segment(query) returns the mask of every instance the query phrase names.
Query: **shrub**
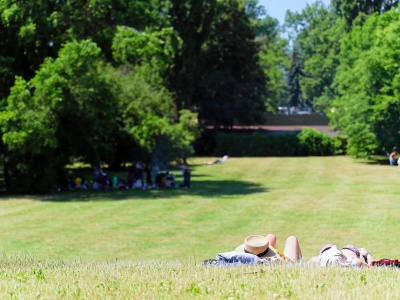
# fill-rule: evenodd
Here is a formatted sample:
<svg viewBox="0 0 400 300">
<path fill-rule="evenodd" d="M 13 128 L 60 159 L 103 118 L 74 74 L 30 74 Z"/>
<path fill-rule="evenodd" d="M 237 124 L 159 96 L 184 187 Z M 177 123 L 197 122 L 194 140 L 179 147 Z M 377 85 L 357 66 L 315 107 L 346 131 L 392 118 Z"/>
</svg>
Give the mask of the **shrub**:
<svg viewBox="0 0 400 300">
<path fill-rule="evenodd" d="M 221 156 L 226 154 L 232 156 L 240 157 L 249 156 L 257 157 L 268 156 L 325 156 L 337 154 L 337 149 L 343 147 L 343 141 L 336 138 L 332 138 L 327 134 L 314 129 L 305 129 L 300 132 L 287 133 L 274 135 L 264 134 L 260 132 L 247 133 L 213 131 L 209 131 L 204 134 L 202 139 L 196 148 L 196 154 L 207 155 Z"/>
<path fill-rule="evenodd" d="M 307 155 L 312 156 L 327 156 L 335 154 L 335 144 L 334 140 L 325 133 L 314 129 L 303 129 L 298 136 L 299 143 L 300 147 L 300 154 L 307 156 Z"/>
<path fill-rule="evenodd" d="M 293 156 L 298 155 L 298 144 L 296 134 L 291 133 L 287 133 L 280 135 L 266 135 L 258 132 L 251 134 L 241 134 L 219 133 L 215 134 L 215 147 L 213 155 L 219 156 L 221 155 L 228 154 L 231 156 L 237 156 L 241 157 L 246 156 L 254 156 L 258 157 L 267 156 Z"/>
</svg>

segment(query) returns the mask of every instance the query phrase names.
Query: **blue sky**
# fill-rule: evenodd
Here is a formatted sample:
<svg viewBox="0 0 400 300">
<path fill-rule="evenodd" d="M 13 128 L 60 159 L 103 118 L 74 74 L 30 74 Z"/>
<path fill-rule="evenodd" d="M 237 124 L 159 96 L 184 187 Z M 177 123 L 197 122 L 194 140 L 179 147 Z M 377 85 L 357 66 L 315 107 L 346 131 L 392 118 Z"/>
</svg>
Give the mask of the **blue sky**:
<svg viewBox="0 0 400 300">
<path fill-rule="evenodd" d="M 304 8 L 305 8 L 307 3 L 312 4 L 316 0 L 259 0 L 259 4 L 265 7 L 268 15 L 277 19 L 278 19 L 280 24 L 282 25 L 284 21 L 285 14 L 288 9 L 292 11 L 296 11 L 300 12 Z M 322 0 L 328 6 L 331 0 Z"/>
</svg>

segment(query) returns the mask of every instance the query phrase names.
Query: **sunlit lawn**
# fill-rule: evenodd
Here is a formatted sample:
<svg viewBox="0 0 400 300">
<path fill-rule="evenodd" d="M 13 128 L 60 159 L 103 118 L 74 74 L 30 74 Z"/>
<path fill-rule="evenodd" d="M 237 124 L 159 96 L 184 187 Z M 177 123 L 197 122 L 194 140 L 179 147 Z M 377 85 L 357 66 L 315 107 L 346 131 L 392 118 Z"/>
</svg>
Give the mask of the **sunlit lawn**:
<svg viewBox="0 0 400 300">
<path fill-rule="evenodd" d="M 282 249 L 287 236 L 296 235 L 300 242 L 305 260 L 316 254 L 321 246 L 329 242 L 342 246 L 350 243 L 366 248 L 377 258 L 399 258 L 398 241 L 400 210 L 399 198 L 400 190 L 397 179 L 400 175 L 400 168 L 363 161 L 357 161 L 349 157 L 304 158 L 231 158 L 221 165 L 203 165 L 208 158 L 197 158 L 190 161 L 193 170 L 192 189 L 150 190 L 77 191 L 44 196 L 3 197 L 0 203 L 0 248 L 4 254 L 0 277 L 6 287 L 15 292 L 8 281 L 15 282 L 19 268 L 28 281 L 37 280 L 40 263 L 44 258 L 43 269 L 54 278 L 42 287 L 57 295 L 54 279 L 60 276 L 59 281 L 69 285 L 69 274 L 76 272 L 78 279 L 85 274 L 88 262 L 97 263 L 91 268 L 93 278 L 85 281 L 85 287 L 71 286 L 67 293 L 71 298 L 90 297 L 89 289 L 95 289 L 94 295 L 126 297 L 132 290 L 123 274 L 142 270 L 144 278 L 159 272 L 168 277 L 173 268 L 182 277 L 181 286 L 174 279 L 168 284 L 161 278 L 152 291 L 159 290 L 158 298 L 188 297 L 194 294 L 207 295 L 207 288 L 215 289 L 208 295 L 219 298 L 245 298 L 247 294 L 259 297 L 266 288 L 260 290 L 259 283 L 273 275 L 274 283 L 285 282 L 274 291 L 270 287 L 269 296 L 305 298 L 294 284 L 291 291 L 288 281 L 307 286 L 307 280 L 315 280 L 321 276 L 328 276 L 323 281 L 326 290 L 330 284 L 340 289 L 342 275 L 363 285 L 372 280 L 374 285 L 382 283 L 375 276 L 380 273 L 386 281 L 398 279 L 398 272 L 392 275 L 374 270 L 374 276 L 363 273 L 354 274 L 354 270 L 340 271 L 312 271 L 308 268 L 302 280 L 297 267 L 288 272 L 281 268 L 264 271 L 257 269 L 250 282 L 235 277 L 234 286 L 220 294 L 214 291 L 218 285 L 207 276 L 215 277 L 223 286 L 225 276 L 237 276 L 238 270 L 230 269 L 230 275 L 223 275 L 218 271 L 208 275 L 202 268 L 195 267 L 205 259 L 214 258 L 217 253 L 232 250 L 248 235 L 274 233 L 278 236 L 277 248 Z M 100 293 L 93 287 L 105 282 L 112 285 L 113 279 L 121 294 Z M 393 290 L 394 282 L 386 282 L 392 290 L 380 285 L 375 292 L 385 298 L 395 295 L 399 296 L 400 290 Z M 314 297 L 340 295 L 340 291 L 318 292 L 317 281 L 306 288 Z M 135 289 L 145 298 L 152 298 L 139 283 Z M 68 265 L 73 261 L 83 263 L 75 268 Z M 111 269 L 112 279 L 103 273 Z M 179 261 L 180 266 L 164 266 Z M 142 267 L 153 263 L 151 271 Z M 229 295 L 235 287 L 240 293 Z M 113 269 L 115 265 L 122 264 L 121 269 Z M 23 265 L 14 264 L 13 257 Z M 187 271 L 194 277 L 188 280 Z M 349 286 L 344 291 L 351 295 Z M 237 283 L 249 286 L 236 287 Z M 106 276 L 104 280 L 97 277 Z"/>
</svg>

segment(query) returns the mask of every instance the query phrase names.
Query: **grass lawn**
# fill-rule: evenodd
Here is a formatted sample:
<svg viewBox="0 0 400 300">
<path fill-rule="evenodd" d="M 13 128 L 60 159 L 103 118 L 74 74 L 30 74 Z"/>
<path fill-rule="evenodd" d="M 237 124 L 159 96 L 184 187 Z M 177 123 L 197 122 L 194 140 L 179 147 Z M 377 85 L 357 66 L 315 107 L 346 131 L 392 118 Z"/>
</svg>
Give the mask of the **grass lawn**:
<svg viewBox="0 0 400 300">
<path fill-rule="evenodd" d="M 166 298 L 197 294 L 206 295 L 207 288 L 215 285 L 203 273 L 214 272 L 211 277 L 223 284 L 222 271 L 193 271 L 193 266 L 205 259 L 214 258 L 217 252 L 232 251 L 247 235 L 275 233 L 278 237 L 277 248 L 282 250 L 286 236 L 297 235 L 305 260 L 316 254 L 323 244 L 334 243 L 340 246 L 351 243 L 368 249 L 375 258 L 399 258 L 398 239 L 400 212 L 400 188 L 396 181 L 400 173 L 400 168 L 366 161 L 357 161 L 350 157 L 269 158 L 231 158 L 222 165 L 203 165 L 208 158 L 196 158 L 190 161 L 192 168 L 192 189 L 146 190 L 79 191 L 45 196 L 2 197 L 0 203 L 0 249 L 4 252 L 3 264 L 0 268 L 0 281 L 8 272 L 16 277 L 19 269 L 13 271 L 17 260 L 28 266 L 25 277 L 37 280 L 38 264 L 45 257 L 44 267 L 47 271 L 56 269 L 56 261 L 97 262 L 94 269 L 101 268 L 100 274 L 118 262 L 126 263 L 118 273 L 143 271 L 143 261 L 153 265 L 152 277 L 159 266 L 156 262 L 163 264 L 185 262 L 191 266 L 189 271 L 176 265 L 159 268 L 164 270 L 159 277 L 172 276 L 173 270 L 185 278 L 185 272 L 191 272 L 191 278 L 181 282 L 186 292 L 182 294 L 167 291 L 168 279 L 157 278 L 156 290 L 165 291 L 154 298 Z M 268 287 L 259 288 L 258 278 L 265 281 L 270 276 L 276 284 L 281 285 L 276 292 L 280 298 L 303 298 L 306 294 L 288 290 L 287 280 L 292 281 L 299 277 L 299 268 L 292 268 L 288 274 L 287 269 L 279 267 L 266 270 L 258 270 L 250 286 L 239 286 L 245 282 L 241 278 L 235 287 L 240 293 L 231 295 L 232 286 L 224 295 L 211 292 L 210 298 L 244 298 L 248 295 L 263 295 L 253 291 L 264 291 Z M 326 290 L 332 283 L 340 290 L 341 280 L 330 283 L 331 279 L 343 276 L 364 285 L 368 282 L 380 283 L 370 272 L 377 272 L 391 282 L 377 288 L 376 293 L 361 295 L 368 296 L 380 294 L 384 298 L 395 295 L 400 296 L 400 289 L 391 281 L 400 279 L 397 270 L 369 270 L 354 274 L 352 270 L 309 271 L 303 280 L 312 280 L 327 276 L 323 281 Z M 87 265 L 74 269 L 60 262 L 63 275 L 73 273 L 85 274 Z M 319 283 L 315 283 L 309 290 L 311 297 L 331 294 L 317 293 Z M 71 290 L 68 295 L 73 298 L 91 296 L 80 292 L 75 295 Z M 223 276 L 237 276 L 238 270 L 223 270 L 232 274 Z M 197 287 L 202 280 L 208 282 L 205 287 Z M 151 299 L 150 294 L 146 296 L 144 287 L 143 297 Z M 117 294 L 99 294 L 112 297 Z M 271 289 L 270 297 L 276 294 Z"/>
</svg>

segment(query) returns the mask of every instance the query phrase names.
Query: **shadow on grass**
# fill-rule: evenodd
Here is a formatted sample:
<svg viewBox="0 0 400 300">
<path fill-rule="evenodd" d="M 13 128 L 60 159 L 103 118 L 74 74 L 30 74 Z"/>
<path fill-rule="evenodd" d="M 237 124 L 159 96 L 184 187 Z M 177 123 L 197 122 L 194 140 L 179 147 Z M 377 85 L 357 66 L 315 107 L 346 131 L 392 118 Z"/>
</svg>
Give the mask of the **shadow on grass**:
<svg viewBox="0 0 400 300">
<path fill-rule="evenodd" d="M 363 160 L 360 162 L 365 163 L 371 165 L 385 165 L 390 166 L 389 161 L 387 156 L 372 156 L 369 160 L 363 161 Z M 397 163 L 397 158 L 396 161 Z"/>
<path fill-rule="evenodd" d="M 25 198 L 41 201 L 68 202 L 91 201 L 110 201 L 133 200 L 146 200 L 171 199 L 183 196 L 198 196 L 205 197 L 230 196 L 236 196 L 268 192 L 268 190 L 257 184 L 240 181 L 214 181 L 198 180 L 193 183 L 192 188 L 188 189 L 179 187 L 171 189 L 147 190 L 143 190 L 137 189 L 133 190 L 113 189 L 103 191 L 97 190 L 85 190 L 64 192 L 48 195 L 27 197 Z M 6 200 L 6 197 L 1 197 L 0 199 Z"/>
</svg>

